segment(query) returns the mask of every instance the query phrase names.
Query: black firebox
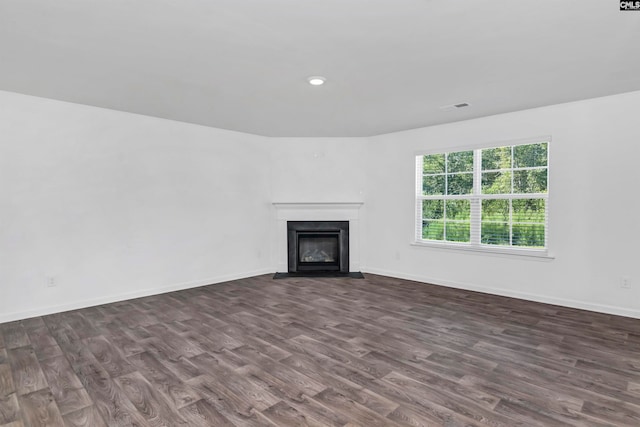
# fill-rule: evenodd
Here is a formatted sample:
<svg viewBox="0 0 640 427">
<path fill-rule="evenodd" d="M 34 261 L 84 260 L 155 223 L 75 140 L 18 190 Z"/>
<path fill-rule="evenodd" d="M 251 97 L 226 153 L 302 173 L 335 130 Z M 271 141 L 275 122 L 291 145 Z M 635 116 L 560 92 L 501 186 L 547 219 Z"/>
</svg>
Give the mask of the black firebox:
<svg viewBox="0 0 640 427">
<path fill-rule="evenodd" d="M 288 256 L 288 273 L 319 272 L 332 272 L 349 273 L 349 221 L 287 221 Z"/>
</svg>

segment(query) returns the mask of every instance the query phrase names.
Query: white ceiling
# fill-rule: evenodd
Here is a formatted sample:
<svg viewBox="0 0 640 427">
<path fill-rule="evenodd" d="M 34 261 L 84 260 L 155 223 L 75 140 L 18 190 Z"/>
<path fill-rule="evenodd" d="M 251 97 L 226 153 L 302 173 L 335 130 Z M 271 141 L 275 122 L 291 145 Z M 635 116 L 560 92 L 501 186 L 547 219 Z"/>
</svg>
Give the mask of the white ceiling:
<svg viewBox="0 0 640 427">
<path fill-rule="evenodd" d="M 367 136 L 640 89 L 640 12 L 622 12 L 618 0 L 477 0 L 463 1 L 439 0 L 0 0 L 0 90 L 5 90 L 268 136 Z M 329 79 L 323 87 L 308 86 L 306 77 L 319 74 Z M 440 106 L 469 101 L 471 108 L 442 112 Z"/>
</svg>

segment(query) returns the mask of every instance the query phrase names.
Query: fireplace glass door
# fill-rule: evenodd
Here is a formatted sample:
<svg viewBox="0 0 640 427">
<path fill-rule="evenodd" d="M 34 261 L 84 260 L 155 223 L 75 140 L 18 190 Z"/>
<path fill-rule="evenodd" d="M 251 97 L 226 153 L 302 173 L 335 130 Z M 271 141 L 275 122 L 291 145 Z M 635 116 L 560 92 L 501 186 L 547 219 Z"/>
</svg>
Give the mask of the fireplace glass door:
<svg viewBox="0 0 640 427">
<path fill-rule="evenodd" d="M 303 270 L 307 268 L 314 269 L 318 266 L 320 270 L 339 270 L 339 233 L 333 232 L 321 232 L 307 233 L 301 232 L 297 234 L 298 240 L 298 267 Z"/>
</svg>

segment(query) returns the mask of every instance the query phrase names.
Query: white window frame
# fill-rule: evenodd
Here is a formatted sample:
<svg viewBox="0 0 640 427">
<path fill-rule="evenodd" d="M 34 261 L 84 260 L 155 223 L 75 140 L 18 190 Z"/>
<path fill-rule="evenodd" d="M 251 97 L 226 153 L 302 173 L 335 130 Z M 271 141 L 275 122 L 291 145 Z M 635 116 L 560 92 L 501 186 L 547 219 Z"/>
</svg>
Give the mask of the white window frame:
<svg viewBox="0 0 640 427">
<path fill-rule="evenodd" d="M 415 228 L 413 245 L 418 246 L 486 253 L 534 257 L 552 259 L 549 249 L 549 206 L 551 158 L 551 136 L 542 136 L 542 137 L 486 143 L 415 152 L 416 179 L 415 184 Z M 479 152 L 483 149 L 532 144 L 537 143 L 547 143 L 547 193 L 541 193 L 482 194 L 481 190 L 482 180 L 482 170 Z M 540 248 L 485 244 L 481 243 L 481 208 L 482 200 L 509 199 L 538 199 L 545 199 L 545 218 L 544 222 L 545 236 L 545 248 Z M 474 177 L 472 194 L 466 195 L 439 195 L 427 196 L 423 195 L 423 169 L 422 156 L 436 154 L 450 153 L 462 151 L 474 151 L 473 173 Z M 422 200 L 470 200 L 470 242 L 459 242 L 422 239 Z M 512 162 L 511 177 L 513 181 L 514 170 L 540 169 L 539 167 L 525 168 L 513 168 Z M 509 226 L 514 226 L 510 217 Z"/>
</svg>

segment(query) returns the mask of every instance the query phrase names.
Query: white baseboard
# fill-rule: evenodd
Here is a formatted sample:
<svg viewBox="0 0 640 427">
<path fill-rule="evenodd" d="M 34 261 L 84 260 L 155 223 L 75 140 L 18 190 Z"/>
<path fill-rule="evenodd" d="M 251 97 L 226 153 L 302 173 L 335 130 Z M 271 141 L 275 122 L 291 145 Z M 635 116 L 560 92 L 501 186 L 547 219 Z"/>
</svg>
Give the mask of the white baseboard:
<svg viewBox="0 0 640 427">
<path fill-rule="evenodd" d="M 274 272 L 272 268 L 267 268 L 247 272 L 223 275 L 210 278 L 176 284 L 160 288 L 154 288 L 84 300 L 71 302 L 66 304 L 37 308 L 32 310 L 17 312 L 0 314 L 0 323 L 8 322 L 72 310 L 80 309 L 89 307 L 143 297 L 155 295 L 192 288 L 246 278 Z"/>
<path fill-rule="evenodd" d="M 415 281 L 458 289 L 473 291 L 543 303 L 633 318 L 640 319 L 640 311 L 636 310 L 581 301 L 520 292 L 488 287 L 467 283 L 463 283 L 387 270 L 366 267 L 362 267 L 361 272 Z M 13 321 L 99 305 L 187 289 L 266 274 L 274 272 L 272 268 L 267 268 L 247 272 L 231 274 L 177 284 L 161 288 L 148 289 L 86 300 L 78 301 L 60 305 L 44 307 L 26 311 L 0 314 L 0 323 Z"/>
<path fill-rule="evenodd" d="M 558 298 L 544 295 L 527 293 L 483 286 L 467 283 L 455 282 L 441 279 L 374 268 L 362 267 L 362 272 L 432 284 L 458 289 L 473 291 L 531 301 L 556 305 L 565 307 L 574 308 L 608 314 L 640 319 L 640 310 L 592 303 L 584 301 Z"/>
</svg>

